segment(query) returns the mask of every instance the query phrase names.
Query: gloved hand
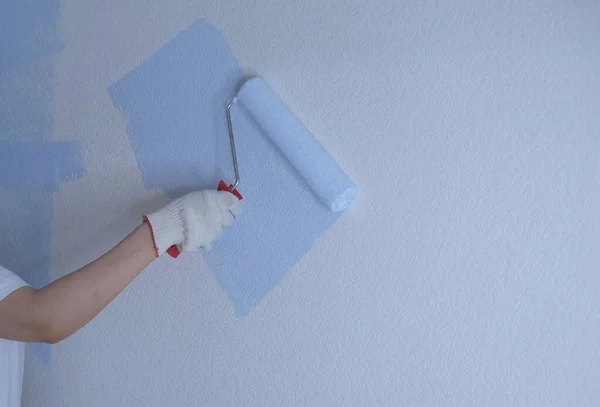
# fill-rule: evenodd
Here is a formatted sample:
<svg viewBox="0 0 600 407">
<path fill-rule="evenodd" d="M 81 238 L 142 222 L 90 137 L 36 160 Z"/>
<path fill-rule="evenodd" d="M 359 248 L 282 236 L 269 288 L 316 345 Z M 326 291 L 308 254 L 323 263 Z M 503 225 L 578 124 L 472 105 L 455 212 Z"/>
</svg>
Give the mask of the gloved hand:
<svg viewBox="0 0 600 407">
<path fill-rule="evenodd" d="M 157 258 L 173 245 L 177 245 L 180 251 L 195 251 L 200 247 L 210 249 L 212 243 L 223 231 L 226 227 L 230 226 L 239 215 L 241 210 L 239 201 L 234 195 L 227 191 L 205 190 L 197 192 L 193 192 L 174 200 L 158 211 L 143 218 L 151 226 Z"/>
</svg>

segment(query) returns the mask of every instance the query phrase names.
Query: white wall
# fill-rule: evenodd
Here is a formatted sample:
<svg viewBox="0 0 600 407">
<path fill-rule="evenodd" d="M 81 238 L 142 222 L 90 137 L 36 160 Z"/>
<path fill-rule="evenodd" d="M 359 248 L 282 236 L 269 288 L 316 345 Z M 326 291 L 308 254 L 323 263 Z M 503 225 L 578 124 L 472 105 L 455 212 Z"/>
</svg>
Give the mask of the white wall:
<svg viewBox="0 0 600 407">
<path fill-rule="evenodd" d="M 80 140 L 88 176 L 62 186 L 54 200 L 51 277 L 57 278 L 101 254 L 138 223 L 141 212 L 165 200 L 158 191 L 145 190 L 122 121 L 107 95 L 107 88 L 193 22 L 203 17 L 220 29 L 244 67 L 265 77 L 355 181 L 361 192 L 360 200 L 315 244 L 314 248 L 246 318 L 236 317 L 227 298 L 201 258 L 157 261 L 89 326 L 53 348 L 51 364 L 28 359 L 24 400 L 26 406 L 177 406 L 554 405 L 597 405 L 600 401 L 600 289 L 598 237 L 600 230 L 599 127 L 600 8 L 594 1 L 367 1 L 320 2 L 231 1 L 105 2 L 63 0 L 59 34 L 66 47 L 55 58 L 55 140 Z"/>
</svg>

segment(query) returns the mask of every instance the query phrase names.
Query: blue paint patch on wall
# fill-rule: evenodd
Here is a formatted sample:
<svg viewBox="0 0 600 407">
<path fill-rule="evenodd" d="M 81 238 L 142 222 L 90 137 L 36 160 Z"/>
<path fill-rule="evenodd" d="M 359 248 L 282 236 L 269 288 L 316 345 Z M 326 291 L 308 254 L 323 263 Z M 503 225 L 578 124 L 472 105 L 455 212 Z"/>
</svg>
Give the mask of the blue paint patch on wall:
<svg viewBox="0 0 600 407">
<path fill-rule="evenodd" d="M 85 171 L 79 144 L 75 142 L 52 142 L 54 98 L 54 76 L 52 55 L 64 47 L 57 37 L 57 28 L 60 0 L 8 0 L 0 3 L 0 108 L 0 263 L 18 274 L 33 287 L 43 287 L 51 281 L 49 276 L 51 247 L 52 200 L 61 183 L 84 175 Z M 38 344 L 34 349 L 39 359 L 44 362 L 50 362 L 50 349 L 48 345 Z"/>
<path fill-rule="evenodd" d="M 48 191 L 58 191 L 59 185 L 68 180 L 78 178 L 84 175 L 83 161 L 78 143 L 70 141 L 64 142 L 40 142 L 5 140 L 0 140 L 0 180 L 0 189 L 8 189 L 39 188 Z"/>
<path fill-rule="evenodd" d="M 110 87 L 109 92 L 113 102 L 127 120 L 127 129 L 146 188 L 161 188 L 171 198 L 192 190 L 215 187 L 221 178 L 232 180 L 231 164 L 224 107 L 245 75 L 219 31 L 205 21 L 198 21 L 158 51 L 149 59 Z M 267 139 L 244 109 L 236 106 L 232 112 L 242 180 L 241 192 L 244 196 L 244 214 L 215 244 L 211 251 L 203 254 L 239 315 L 246 315 L 311 248 L 316 238 L 333 224 L 339 215 L 331 213 L 312 193 L 288 162 Z"/>
<path fill-rule="evenodd" d="M 146 187 L 163 189 L 166 195 L 172 197 L 200 188 L 215 188 L 218 137 L 227 129 L 222 111 L 216 107 L 224 105 L 227 99 L 234 91 L 236 83 L 242 76 L 241 69 L 217 30 L 204 23 L 198 23 L 157 52 L 146 62 L 110 87 L 109 92 L 113 102 L 126 116 L 128 134 Z"/>
<path fill-rule="evenodd" d="M 53 86 L 53 63 L 50 56 L 62 49 L 63 45 L 58 39 L 57 34 L 60 0 L 5 0 L 0 3 L 0 74 L 0 139 L 50 139 L 52 132 L 52 120 L 54 95 Z"/>
<path fill-rule="evenodd" d="M 3 0 L 0 6 L 0 53 L 3 57 L 0 61 L 0 74 L 19 69 L 42 57 L 52 55 L 65 47 L 56 36 L 60 5 L 60 0 Z"/>
</svg>

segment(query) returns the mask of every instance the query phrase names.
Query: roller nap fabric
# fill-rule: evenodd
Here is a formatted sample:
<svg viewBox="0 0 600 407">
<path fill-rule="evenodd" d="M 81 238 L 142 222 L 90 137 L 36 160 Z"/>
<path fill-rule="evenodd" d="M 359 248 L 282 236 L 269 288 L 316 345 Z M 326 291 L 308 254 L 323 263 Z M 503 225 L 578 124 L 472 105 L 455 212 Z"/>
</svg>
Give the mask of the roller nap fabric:
<svg viewBox="0 0 600 407">
<path fill-rule="evenodd" d="M 314 137 L 262 78 L 255 77 L 248 80 L 241 86 L 237 97 L 239 101 L 263 130 L 267 136 L 292 165 L 319 199 L 334 212 L 344 211 L 357 195 L 357 190 L 348 177 Z"/>
</svg>

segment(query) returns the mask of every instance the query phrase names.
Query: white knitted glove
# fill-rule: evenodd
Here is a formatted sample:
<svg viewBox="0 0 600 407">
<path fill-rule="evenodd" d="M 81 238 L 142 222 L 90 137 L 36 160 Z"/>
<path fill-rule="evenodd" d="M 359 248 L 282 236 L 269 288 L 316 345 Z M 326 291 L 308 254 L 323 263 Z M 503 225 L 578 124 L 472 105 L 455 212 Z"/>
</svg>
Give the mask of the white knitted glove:
<svg viewBox="0 0 600 407">
<path fill-rule="evenodd" d="M 197 192 L 193 192 L 171 202 L 161 209 L 144 217 L 151 226 L 157 258 L 173 245 L 177 245 L 180 251 L 196 251 L 200 246 L 210 250 L 212 242 L 223 232 L 224 228 L 230 226 L 240 214 L 239 200 L 234 195 L 226 191 L 205 190 Z"/>
</svg>

